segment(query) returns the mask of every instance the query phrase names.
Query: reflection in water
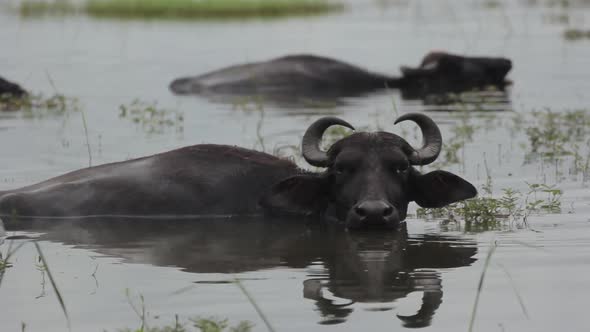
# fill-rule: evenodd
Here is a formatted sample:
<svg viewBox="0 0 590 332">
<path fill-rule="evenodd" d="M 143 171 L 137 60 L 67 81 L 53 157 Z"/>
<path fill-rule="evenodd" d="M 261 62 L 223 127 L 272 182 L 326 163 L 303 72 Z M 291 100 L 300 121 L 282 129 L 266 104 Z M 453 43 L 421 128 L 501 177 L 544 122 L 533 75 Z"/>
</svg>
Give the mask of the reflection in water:
<svg viewBox="0 0 590 332">
<path fill-rule="evenodd" d="M 353 311 L 355 302 L 374 303 L 391 303 L 415 291 L 423 291 L 422 304 L 414 316 L 398 316 L 405 327 L 423 327 L 429 325 L 443 298 L 441 273 L 437 269 L 467 266 L 475 262 L 476 247 L 474 242 L 462 238 L 439 235 L 408 236 L 405 226 L 397 232 L 375 233 L 349 233 L 341 229 L 281 220 L 232 219 L 228 220 L 194 221 L 107 220 L 78 222 L 56 222 L 55 220 L 29 224 L 27 228 L 46 232 L 40 239 L 54 241 L 89 249 L 111 256 L 121 257 L 129 262 L 178 267 L 188 272 L 199 273 L 235 273 L 281 266 L 296 268 L 307 268 L 309 275 L 303 283 L 303 296 L 313 302 L 324 324 L 342 323 Z"/>
<path fill-rule="evenodd" d="M 487 90 L 478 90 L 466 91 L 448 92 L 417 94 L 407 94 L 412 92 L 402 90 L 402 98 L 406 100 L 417 100 L 421 101 L 427 110 L 438 111 L 510 111 L 512 110 L 509 92 L 506 88 L 500 89 L 492 88 Z"/>
<path fill-rule="evenodd" d="M 512 109 L 509 89 L 492 87 L 488 89 L 465 89 L 432 90 L 425 88 L 415 88 L 398 88 L 401 98 L 406 101 L 411 102 L 419 101 L 427 110 L 436 111 L 455 111 L 462 110 L 485 111 L 508 111 Z M 340 107 L 355 99 L 376 95 L 390 94 L 394 89 L 386 88 L 385 90 L 371 91 L 360 91 L 343 94 L 339 91 L 332 93 L 324 91 L 318 92 L 313 90 L 306 93 L 275 93 L 253 94 L 235 92 L 231 93 L 204 93 L 200 94 L 212 102 L 229 104 L 235 107 L 246 104 L 251 101 L 255 101 L 260 104 L 280 107 L 288 109 L 295 109 L 303 107 L 320 109 Z"/>
<path fill-rule="evenodd" d="M 476 260 L 472 257 L 476 254 L 475 243 L 456 238 L 437 235 L 409 236 L 404 229 L 396 234 L 354 234 L 344 233 L 328 237 L 321 235 L 311 243 L 300 244 L 313 249 L 322 260 L 326 272 L 306 281 L 304 285 L 304 296 L 315 301 L 317 307 L 320 313 L 327 318 L 326 323 L 340 322 L 353 311 L 350 305 L 355 302 L 376 303 L 392 302 L 405 297 L 410 293 L 416 291 L 423 291 L 422 304 L 417 313 L 411 316 L 398 316 L 406 327 L 421 327 L 429 325 L 436 310 L 442 302 L 441 274 L 435 269 L 468 266 Z M 327 290 L 335 297 L 348 300 L 344 304 L 328 298 L 323 290 Z"/>
</svg>

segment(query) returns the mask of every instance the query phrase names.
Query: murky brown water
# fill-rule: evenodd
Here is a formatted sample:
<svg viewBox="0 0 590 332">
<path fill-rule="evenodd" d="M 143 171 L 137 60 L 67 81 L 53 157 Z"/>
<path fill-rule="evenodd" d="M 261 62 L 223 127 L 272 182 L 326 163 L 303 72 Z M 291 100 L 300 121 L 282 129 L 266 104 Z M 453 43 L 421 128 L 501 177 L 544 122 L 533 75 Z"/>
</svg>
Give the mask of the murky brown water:
<svg viewBox="0 0 590 332">
<path fill-rule="evenodd" d="M 533 154 L 530 126 L 547 126 L 546 115 L 531 112 L 547 108 L 558 114 L 581 109 L 579 120 L 590 117 L 588 94 L 590 90 L 590 40 L 567 41 L 562 35 L 567 28 L 589 29 L 590 7 L 582 0 L 565 7 L 542 1 L 362 1 L 354 1 L 347 13 L 313 18 L 217 23 L 114 21 L 75 17 L 24 20 L 3 9 L 0 13 L 0 75 L 18 82 L 30 90 L 48 95 L 58 92 L 79 99 L 87 122 L 92 164 L 121 160 L 204 142 L 227 143 L 290 154 L 288 146 L 297 145 L 306 126 L 320 114 L 337 114 L 358 127 L 382 128 L 415 137 L 412 126 L 392 127 L 397 113 L 433 108 L 420 100 L 406 100 L 396 90 L 348 100 L 328 108 L 306 107 L 284 109 L 274 105 L 245 109 L 196 97 L 177 97 L 168 92 L 168 82 L 177 77 L 197 74 L 232 64 L 273 58 L 285 54 L 307 52 L 330 56 L 394 75 L 400 65 L 416 65 L 428 50 L 443 49 L 458 53 L 506 56 L 514 61 L 508 111 L 460 113 L 427 111 L 440 124 L 446 144 L 461 142 L 457 163 L 443 155 L 450 165 L 443 167 L 481 186 L 486 182 L 486 164 L 492 179 L 494 196 L 509 187 L 522 191 L 521 203 L 531 183 L 543 183 L 563 189 L 560 214 L 531 214 L 526 228 L 520 220 L 486 232 L 467 231 L 465 225 L 413 218 L 408 219 L 406 232 L 395 234 L 354 234 L 281 220 L 183 221 L 153 222 L 92 220 L 7 232 L 9 236 L 37 237 L 68 308 L 73 331 L 98 331 L 141 326 L 125 294 L 127 288 L 135 302 L 142 293 L 151 326 L 171 324 L 176 313 L 183 320 L 197 315 L 227 317 L 232 322 L 251 320 L 261 332 L 266 328 L 247 299 L 232 280 L 239 279 L 278 331 L 317 331 L 401 330 L 404 325 L 421 325 L 425 331 L 467 331 L 484 262 L 493 242 L 496 246 L 486 277 L 475 322 L 475 331 L 588 331 L 590 324 L 586 316 L 590 265 L 590 183 L 583 164 L 589 160 L 587 125 L 577 128 L 571 123 L 559 127 L 568 138 L 563 147 L 578 154 L 552 159 L 542 158 L 543 149 L 556 149 L 555 145 L 541 147 Z M 17 187 L 89 165 L 89 158 L 81 112 L 27 115 L 18 113 L 0 113 L 1 190 Z M 28 331 L 66 331 L 65 320 L 46 274 L 39 268 L 37 251 L 29 239 L 6 240 L 0 251 L 27 242 L 11 259 L 0 286 L 0 331 L 17 331 L 24 321 Z M 137 98 L 183 113 L 183 121 L 151 130 L 120 116 L 119 106 Z"/>
</svg>

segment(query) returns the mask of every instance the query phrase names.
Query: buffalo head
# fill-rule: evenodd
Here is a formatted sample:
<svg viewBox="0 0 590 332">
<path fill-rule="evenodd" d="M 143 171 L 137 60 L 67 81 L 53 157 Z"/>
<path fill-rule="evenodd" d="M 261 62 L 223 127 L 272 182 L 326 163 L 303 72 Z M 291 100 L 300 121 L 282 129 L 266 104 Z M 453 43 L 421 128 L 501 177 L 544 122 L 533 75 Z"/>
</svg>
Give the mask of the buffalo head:
<svg viewBox="0 0 590 332">
<path fill-rule="evenodd" d="M 17 84 L 4 79 L 0 76 L 0 97 L 4 95 L 20 98 L 18 97 L 22 97 L 26 95 L 26 91 L 23 89 Z"/>
<path fill-rule="evenodd" d="M 423 59 L 418 68 L 401 67 L 403 76 L 402 80 L 405 84 L 405 88 L 422 88 L 430 90 L 436 90 L 447 91 L 460 90 L 491 85 L 502 87 L 508 83 L 505 78 L 512 67 L 512 63 L 509 59 L 496 57 L 467 57 L 441 52 L 430 52 Z"/>
<path fill-rule="evenodd" d="M 319 148 L 323 133 L 329 126 L 338 125 L 354 129 L 351 125 L 343 120 L 333 117 L 324 117 L 313 123 L 305 133 L 302 142 L 303 157 L 309 164 L 327 169 L 322 173 L 305 173 L 290 177 L 274 185 L 261 201 L 261 205 L 269 212 L 305 214 L 319 214 L 345 221 L 346 227 L 355 229 L 382 226 L 395 229 L 406 217 L 408 203 L 412 201 L 423 207 L 441 207 L 454 202 L 476 196 L 476 190 L 470 183 L 451 173 L 439 170 L 423 175 L 412 166 L 429 164 L 435 160 L 441 151 L 442 141 L 441 134 L 435 122 L 425 115 L 417 113 L 411 113 L 399 117 L 394 123 L 410 120 L 418 124 L 422 132 L 424 144 L 421 148 L 415 149 L 405 140 L 399 136 L 386 132 L 361 132 L 355 133 L 336 142 L 325 152 Z"/>
</svg>

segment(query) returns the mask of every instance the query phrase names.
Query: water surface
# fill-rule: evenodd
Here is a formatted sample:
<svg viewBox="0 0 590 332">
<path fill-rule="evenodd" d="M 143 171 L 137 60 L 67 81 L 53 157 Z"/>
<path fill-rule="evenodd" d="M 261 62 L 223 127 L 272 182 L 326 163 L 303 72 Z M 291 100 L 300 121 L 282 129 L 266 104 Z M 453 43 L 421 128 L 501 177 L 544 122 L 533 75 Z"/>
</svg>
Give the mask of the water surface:
<svg viewBox="0 0 590 332">
<path fill-rule="evenodd" d="M 6 9 L 0 12 L 0 74 L 35 92 L 50 95 L 56 92 L 79 99 L 87 125 L 87 136 L 80 111 L 61 114 L 10 112 L 0 113 L 1 152 L 0 191 L 21 186 L 89 165 L 128 159 L 201 142 L 234 144 L 292 156 L 304 167 L 296 147 L 310 122 L 323 114 L 338 115 L 359 128 L 383 129 L 403 134 L 415 144 L 419 143 L 414 125 L 392 126 L 397 114 L 424 110 L 440 124 L 447 145 L 439 164 L 481 187 L 490 175 L 496 197 L 507 187 L 522 191 L 522 203 L 532 182 L 554 185 L 563 190 L 560 214 L 532 214 L 526 227 L 521 221 L 481 233 L 466 230 L 465 225 L 409 217 L 405 232 L 354 234 L 301 222 L 242 220 L 143 222 L 115 220 L 72 221 L 35 228 L 10 227 L 1 252 L 25 242 L 13 257 L 0 286 L 0 330 L 15 331 L 25 322 L 27 331 L 65 331 L 66 321 L 30 238 L 38 240 L 66 303 L 73 331 L 110 331 L 142 324 L 127 300 L 126 288 L 135 304 L 142 294 L 152 326 L 171 324 L 176 314 L 181 318 L 212 315 L 256 323 L 255 331 L 265 331 L 264 324 L 233 280 L 239 279 L 278 331 L 319 331 L 400 330 L 411 325 L 434 331 L 467 330 L 485 259 L 493 243 L 497 246 L 489 264 L 475 322 L 475 331 L 587 331 L 590 325 L 586 318 L 590 256 L 590 193 L 583 165 L 588 159 L 588 134 L 584 129 L 565 143 L 567 150 L 577 143 L 576 153 L 550 158 L 534 150 L 527 128 L 547 126 L 541 109 L 563 114 L 576 109 L 587 118 L 590 81 L 590 40 L 567 41 L 562 34 L 569 27 L 588 29 L 590 10 L 583 0 L 564 7 L 541 1 L 352 1 L 348 12 L 320 17 L 268 21 L 194 22 L 97 20 L 82 16 L 22 19 Z M 286 108 L 271 104 L 234 106 L 195 96 L 173 96 L 166 87 L 176 77 L 199 74 L 229 65 L 303 52 L 330 56 L 388 74 L 397 74 L 400 65 L 417 65 L 424 54 L 436 48 L 464 54 L 510 57 L 515 66 L 509 76 L 513 82 L 499 111 L 461 113 L 430 105 L 428 100 L 409 100 L 394 90 L 348 99 L 329 105 L 308 105 Z M 120 104 L 128 105 L 136 98 L 182 114 L 182 120 L 154 131 L 120 115 Z M 457 162 L 445 157 L 451 142 L 460 142 Z M 474 95 L 462 105 L 472 110 L 484 105 Z"/>
</svg>

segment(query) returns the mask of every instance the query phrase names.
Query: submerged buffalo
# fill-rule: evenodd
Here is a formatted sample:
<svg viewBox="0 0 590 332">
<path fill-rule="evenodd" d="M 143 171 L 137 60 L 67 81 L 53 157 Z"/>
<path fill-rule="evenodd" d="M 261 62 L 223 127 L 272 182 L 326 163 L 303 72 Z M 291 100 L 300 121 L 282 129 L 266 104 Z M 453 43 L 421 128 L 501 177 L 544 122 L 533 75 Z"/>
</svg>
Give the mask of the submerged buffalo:
<svg viewBox="0 0 590 332">
<path fill-rule="evenodd" d="M 0 97 L 2 96 L 19 97 L 23 97 L 26 93 L 26 91 L 21 87 L 17 84 L 4 79 L 4 78 L 0 77 Z"/>
<path fill-rule="evenodd" d="M 320 216 L 344 221 L 348 228 L 365 228 L 371 226 L 384 226 L 395 229 L 406 216 L 408 202 L 413 201 L 424 207 L 438 207 L 476 196 L 476 190 L 471 184 L 456 175 L 440 170 L 423 175 L 412 166 L 429 164 L 435 160 L 441 151 L 442 141 L 440 130 L 431 118 L 419 113 L 410 113 L 397 118 L 396 123 L 408 120 L 414 121 L 422 130 L 424 146 L 416 150 L 400 136 L 386 132 L 357 132 L 334 143 L 327 152 L 320 150 L 319 145 L 325 130 L 333 124 L 355 129 L 343 120 L 333 117 L 320 118 L 308 128 L 302 140 L 302 155 L 310 165 L 325 168 L 323 172 L 315 173 L 300 169 L 292 162 L 264 153 L 237 147 L 218 145 L 196 145 L 137 159 L 82 169 L 36 184 L 0 193 L 0 212 L 5 215 L 36 216 L 146 215 L 250 215 L 259 213 Z"/>
<path fill-rule="evenodd" d="M 480 57 L 468 57 L 439 52 L 431 52 L 423 58 L 419 68 L 402 67 L 400 77 L 371 72 L 357 66 L 337 60 L 313 55 L 296 55 L 286 56 L 266 61 L 232 66 L 198 76 L 175 79 L 170 85 L 170 89 L 177 94 L 234 95 L 259 95 L 279 100 L 283 98 L 291 99 L 299 97 L 322 98 L 355 96 L 385 88 L 396 88 L 401 90 L 404 96 L 417 97 L 430 93 L 453 92 L 463 91 L 492 85 L 502 89 L 507 84 L 506 77 L 512 66 L 511 61 L 504 58 Z"/>
</svg>

